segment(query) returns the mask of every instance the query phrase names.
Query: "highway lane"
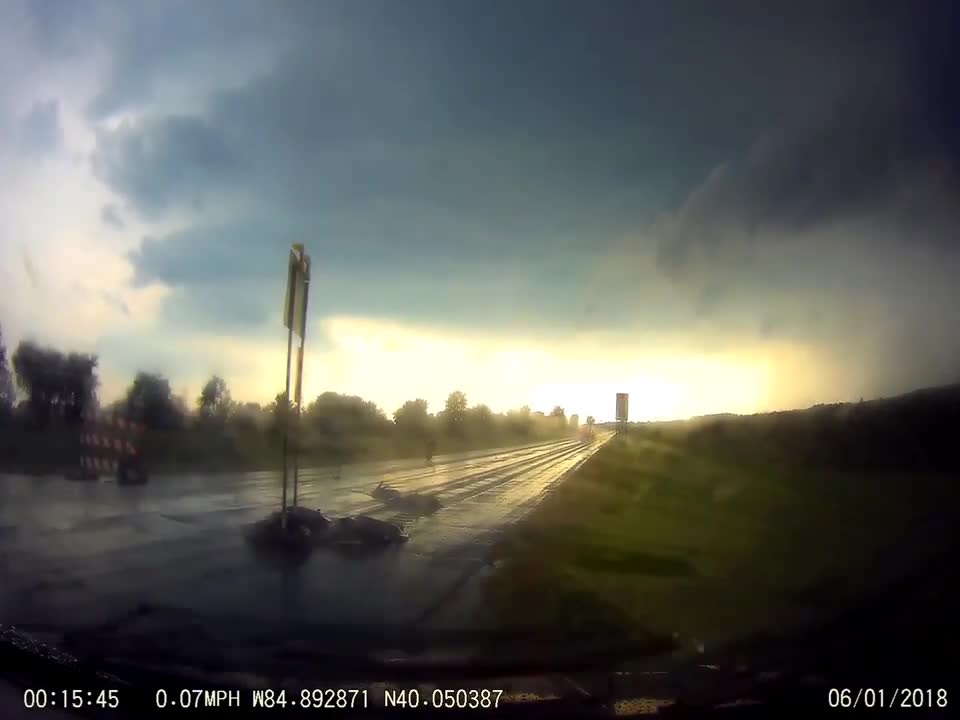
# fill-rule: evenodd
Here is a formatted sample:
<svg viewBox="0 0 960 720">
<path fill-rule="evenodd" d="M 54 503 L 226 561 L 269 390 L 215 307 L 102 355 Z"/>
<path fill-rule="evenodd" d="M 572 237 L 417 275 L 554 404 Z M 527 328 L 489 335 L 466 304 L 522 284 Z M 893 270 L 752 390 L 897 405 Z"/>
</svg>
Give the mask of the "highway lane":
<svg viewBox="0 0 960 720">
<path fill-rule="evenodd" d="M 419 460 L 346 465 L 337 478 L 328 468 L 301 471 L 300 504 L 336 515 L 363 513 L 382 518 L 396 518 L 396 513 L 369 495 L 380 480 L 404 492 L 434 492 L 444 507 L 427 518 L 402 517 L 412 538 L 405 545 L 362 558 L 318 549 L 302 567 L 282 570 L 254 556 L 244 541 L 243 530 L 278 505 L 280 480 L 277 472 L 158 476 L 142 487 L 120 487 L 112 482 L 78 483 L 55 477 L 0 476 L 0 622 L 49 627 L 97 625 L 119 617 L 141 604 L 171 608 L 240 625 L 295 627 L 300 623 L 408 627 L 418 624 L 469 624 L 474 602 L 470 580 L 483 571 L 486 555 L 500 533 L 528 512 L 570 471 L 599 449 L 608 435 L 587 446 L 573 439 L 523 447 L 439 457 L 432 467 Z"/>
</svg>

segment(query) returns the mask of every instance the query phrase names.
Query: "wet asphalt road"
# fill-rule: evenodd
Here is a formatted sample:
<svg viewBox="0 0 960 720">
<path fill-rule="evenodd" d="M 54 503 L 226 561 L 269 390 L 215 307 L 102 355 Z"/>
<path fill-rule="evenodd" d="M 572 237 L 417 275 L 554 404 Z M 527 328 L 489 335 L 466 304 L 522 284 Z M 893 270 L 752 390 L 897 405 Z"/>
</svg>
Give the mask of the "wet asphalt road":
<svg viewBox="0 0 960 720">
<path fill-rule="evenodd" d="M 404 492 L 435 492 L 444 506 L 435 515 L 403 518 L 411 538 L 406 544 L 360 558 L 318 548 L 300 568 L 282 570 L 253 556 L 244 539 L 244 529 L 279 505 L 280 480 L 277 472 L 155 476 L 143 487 L 118 486 L 112 482 L 81 483 L 54 477 L 0 476 L 0 622 L 29 627 L 83 627 L 104 624 L 145 603 L 262 627 L 303 623 L 381 627 L 467 627 L 478 599 L 476 578 L 485 571 L 488 552 L 497 537 L 539 502 L 567 474 L 599 448 L 608 435 L 589 445 L 569 440 L 519 448 L 437 457 L 432 468 L 420 460 L 348 465 L 337 478 L 330 469 L 301 470 L 299 503 L 335 516 L 362 513 L 382 518 L 396 518 L 396 514 L 368 495 L 380 479 Z"/>
</svg>

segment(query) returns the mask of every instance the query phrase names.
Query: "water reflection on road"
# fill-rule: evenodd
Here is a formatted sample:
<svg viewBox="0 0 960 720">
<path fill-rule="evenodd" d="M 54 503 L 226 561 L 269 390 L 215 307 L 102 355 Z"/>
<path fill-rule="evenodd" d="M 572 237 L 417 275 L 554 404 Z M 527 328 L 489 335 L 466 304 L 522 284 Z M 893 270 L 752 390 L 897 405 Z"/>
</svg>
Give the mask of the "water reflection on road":
<svg viewBox="0 0 960 720">
<path fill-rule="evenodd" d="M 119 486 L 112 482 L 82 483 L 55 477 L 0 476 L 0 622 L 24 625 L 81 626 L 102 623 L 140 604 L 174 607 L 256 624 L 307 622 L 403 625 L 424 621 L 460 622 L 469 614 L 469 598 L 456 598 L 450 588 L 463 586 L 463 577 L 479 570 L 496 535 L 524 514 L 568 472 L 600 447 L 567 440 L 521 448 L 438 457 L 433 468 L 415 460 L 346 466 L 337 479 L 329 469 L 301 471 L 300 503 L 335 515 L 363 513 L 386 519 L 397 515 L 368 494 L 381 479 L 405 492 L 436 492 L 444 507 L 430 517 L 405 518 L 411 538 L 405 545 L 372 555 L 346 555 L 317 551 L 299 569 L 282 571 L 254 559 L 243 539 L 243 529 L 278 505 L 280 478 L 275 472 L 156 476 L 146 486 Z"/>
</svg>

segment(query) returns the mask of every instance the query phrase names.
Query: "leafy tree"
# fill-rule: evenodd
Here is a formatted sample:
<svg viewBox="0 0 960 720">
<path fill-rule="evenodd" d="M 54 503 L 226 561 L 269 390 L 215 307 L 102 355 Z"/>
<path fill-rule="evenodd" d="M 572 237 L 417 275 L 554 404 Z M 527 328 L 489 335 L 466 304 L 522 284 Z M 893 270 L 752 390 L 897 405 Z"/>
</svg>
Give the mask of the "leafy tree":
<svg viewBox="0 0 960 720">
<path fill-rule="evenodd" d="M 168 380 L 160 374 L 138 372 L 126 395 L 123 404 L 125 411 L 151 429 L 169 429 L 182 427 L 185 415 L 185 410 L 174 396 Z"/>
<path fill-rule="evenodd" d="M 528 406 L 524 406 L 517 410 L 508 412 L 506 420 L 507 426 L 511 433 L 525 439 L 530 435 L 532 430 L 531 410 Z"/>
<path fill-rule="evenodd" d="M 373 434 L 384 431 L 389 425 L 389 421 L 377 405 L 356 396 L 344 395 L 330 391 L 320 394 L 306 409 L 305 418 L 310 424 L 318 428 L 342 433 Z"/>
<path fill-rule="evenodd" d="M 592 428 L 595 424 L 595 420 L 593 416 L 591 416 L 593 415 L 587 416 L 586 421 L 585 420 L 586 425 Z"/>
<path fill-rule="evenodd" d="M 481 404 L 471 408 L 467 413 L 468 423 L 472 432 L 483 434 L 489 434 L 495 427 L 493 412 L 486 404 Z"/>
<path fill-rule="evenodd" d="M 0 328 L 0 417 L 4 417 L 9 416 L 12 412 L 16 398 L 14 385 L 12 376 L 8 362 L 6 346 L 3 341 L 2 330 Z"/>
<path fill-rule="evenodd" d="M 296 406 L 293 402 L 288 400 L 286 392 L 281 392 L 276 395 L 274 400 L 268 410 L 271 420 L 271 429 L 276 432 L 282 432 L 288 419 L 295 411 Z"/>
<path fill-rule="evenodd" d="M 230 411 L 232 404 L 230 393 L 223 378 L 213 375 L 204 386 L 197 400 L 199 415 L 202 420 L 208 420 L 225 421 Z"/>
<path fill-rule="evenodd" d="M 471 408 L 470 412 L 474 417 L 482 422 L 492 422 L 493 414 L 488 405 L 480 404 Z"/>
<path fill-rule="evenodd" d="M 555 418 L 557 422 L 561 427 L 565 427 L 567 423 L 565 411 L 560 405 L 554 407 L 550 414 L 550 418 Z"/>
<path fill-rule="evenodd" d="M 398 409 L 394 413 L 394 422 L 398 429 L 407 434 L 415 436 L 424 436 L 428 433 L 429 425 L 428 402 L 420 398 L 413 400 L 408 400 Z"/>
<path fill-rule="evenodd" d="M 319 436 L 320 445 L 331 459 L 338 465 L 348 461 L 356 454 L 366 438 L 384 435 L 389 431 L 391 423 L 376 405 L 357 396 L 342 395 L 334 392 L 325 392 L 318 396 L 307 408 L 304 414 L 304 419 L 308 427 Z"/>
<path fill-rule="evenodd" d="M 41 347 L 31 341 L 23 341 L 18 346 L 12 358 L 17 384 L 27 396 L 31 416 L 38 425 L 45 425 L 52 415 L 59 415 L 69 422 L 78 422 L 85 411 L 95 403 L 97 356 L 75 353 L 65 354 L 54 349 Z"/>
<path fill-rule="evenodd" d="M 467 411 L 467 399 L 465 393 L 458 390 L 450 393 L 446 401 L 443 416 L 444 423 L 448 430 L 455 433 L 459 433 L 463 431 L 463 426 Z"/>
<path fill-rule="evenodd" d="M 253 402 L 244 402 L 233 405 L 229 418 L 229 422 L 232 428 L 245 432 L 254 432 L 269 426 L 271 417 L 270 411 L 264 408 L 260 404 Z"/>
</svg>

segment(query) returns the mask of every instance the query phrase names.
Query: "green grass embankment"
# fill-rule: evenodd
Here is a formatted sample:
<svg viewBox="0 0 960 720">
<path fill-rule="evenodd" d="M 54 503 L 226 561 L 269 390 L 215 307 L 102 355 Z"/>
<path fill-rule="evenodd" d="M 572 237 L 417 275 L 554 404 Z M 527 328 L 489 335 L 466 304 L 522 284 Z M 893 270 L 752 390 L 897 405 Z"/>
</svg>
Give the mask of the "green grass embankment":
<svg viewBox="0 0 960 720">
<path fill-rule="evenodd" d="M 765 452 L 731 451 L 722 439 L 694 439 L 682 428 L 654 433 L 637 430 L 613 440 L 567 480 L 498 549 L 498 566 L 487 583 L 491 609 L 498 624 L 579 629 L 599 628 L 674 634 L 712 644 L 763 631 L 797 627 L 855 604 L 858 599 L 921 566 L 923 554 L 934 555 L 944 540 L 944 512 L 954 513 L 958 493 L 954 476 L 904 471 L 886 473 L 814 468 Z"/>
</svg>

